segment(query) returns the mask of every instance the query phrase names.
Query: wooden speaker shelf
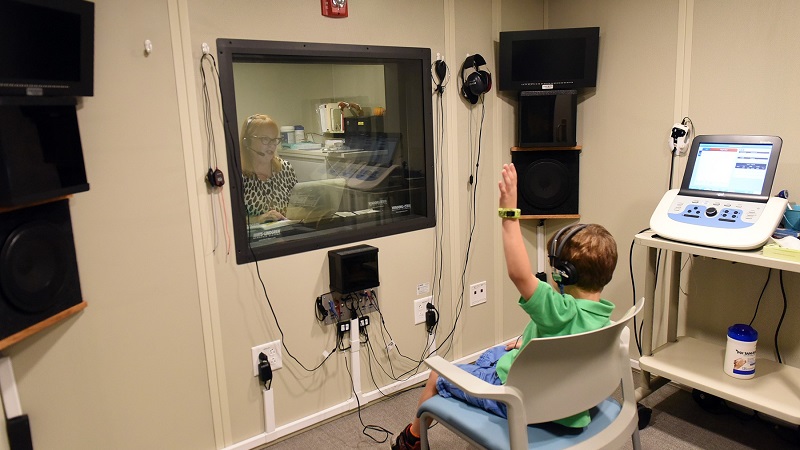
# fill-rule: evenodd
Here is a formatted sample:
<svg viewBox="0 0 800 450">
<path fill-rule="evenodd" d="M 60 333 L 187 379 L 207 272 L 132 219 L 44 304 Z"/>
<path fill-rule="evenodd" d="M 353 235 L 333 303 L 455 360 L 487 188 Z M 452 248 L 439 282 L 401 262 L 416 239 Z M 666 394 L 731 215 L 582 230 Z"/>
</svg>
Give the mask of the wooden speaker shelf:
<svg viewBox="0 0 800 450">
<path fill-rule="evenodd" d="M 5 338 L 0 341 L 0 351 L 28 337 L 53 325 L 64 320 L 69 317 L 76 314 L 87 307 L 89 305 L 84 301 L 81 302 L 27 328 Z"/>
<path fill-rule="evenodd" d="M 511 147 L 511 152 L 524 151 L 549 151 L 553 150 L 572 151 L 578 151 L 582 150 L 582 146 L 566 147 L 518 147 Z"/>
<path fill-rule="evenodd" d="M 541 220 L 546 219 L 579 219 L 581 215 L 577 214 L 564 214 L 562 215 L 522 215 L 518 218 L 521 220 L 528 220 L 537 219 Z"/>
</svg>

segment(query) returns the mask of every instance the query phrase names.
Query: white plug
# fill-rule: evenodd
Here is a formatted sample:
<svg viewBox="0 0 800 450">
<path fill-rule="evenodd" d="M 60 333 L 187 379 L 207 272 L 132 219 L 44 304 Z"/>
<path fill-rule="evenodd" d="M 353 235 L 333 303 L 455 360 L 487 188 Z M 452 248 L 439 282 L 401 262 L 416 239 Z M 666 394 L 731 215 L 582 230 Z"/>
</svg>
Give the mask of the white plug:
<svg viewBox="0 0 800 450">
<path fill-rule="evenodd" d="M 681 123 L 675 123 L 672 127 L 668 139 L 668 150 L 679 155 L 684 155 L 688 149 L 691 141 L 690 131 L 689 127 Z"/>
<path fill-rule="evenodd" d="M 204 55 L 208 55 L 210 52 L 210 48 L 208 44 L 204 42 L 201 47 L 202 51 L 202 52 Z"/>
</svg>

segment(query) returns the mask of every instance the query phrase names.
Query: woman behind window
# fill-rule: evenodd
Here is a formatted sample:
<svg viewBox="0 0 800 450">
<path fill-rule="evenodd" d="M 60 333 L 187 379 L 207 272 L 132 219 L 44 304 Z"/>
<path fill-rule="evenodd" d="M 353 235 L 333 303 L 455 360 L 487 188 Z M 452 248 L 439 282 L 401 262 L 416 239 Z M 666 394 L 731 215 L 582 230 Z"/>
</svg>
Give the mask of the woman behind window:
<svg viewBox="0 0 800 450">
<path fill-rule="evenodd" d="M 240 148 L 244 201 L 248 216 L 248 223 L 262 223 L 285 219 L 286 209 L 288 205 L 291 191 L 297 182 L 295 171 L 289 162 L 278 157 L 277 149 L 281 142 L 278 124 L 268 116 L 261 114 L 254 114 L 248 118 L 242 126 Z"/>
</svg>

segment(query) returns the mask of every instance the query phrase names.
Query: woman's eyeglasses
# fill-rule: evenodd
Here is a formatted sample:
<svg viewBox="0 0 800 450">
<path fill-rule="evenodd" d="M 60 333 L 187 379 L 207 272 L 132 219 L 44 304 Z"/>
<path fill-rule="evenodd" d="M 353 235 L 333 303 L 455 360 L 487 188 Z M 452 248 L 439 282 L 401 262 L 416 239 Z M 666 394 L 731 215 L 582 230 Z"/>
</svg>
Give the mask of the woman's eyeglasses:
<svg viewBox="0 0 800 450">
<path fill-rule="evenodd" d="M 266 136 L 252 136 L 252 139 L 255 139 L 261 142 L 262 144 L 276 146 L 282 142 L 281 138 L 273 138 Z"/>
</svg>

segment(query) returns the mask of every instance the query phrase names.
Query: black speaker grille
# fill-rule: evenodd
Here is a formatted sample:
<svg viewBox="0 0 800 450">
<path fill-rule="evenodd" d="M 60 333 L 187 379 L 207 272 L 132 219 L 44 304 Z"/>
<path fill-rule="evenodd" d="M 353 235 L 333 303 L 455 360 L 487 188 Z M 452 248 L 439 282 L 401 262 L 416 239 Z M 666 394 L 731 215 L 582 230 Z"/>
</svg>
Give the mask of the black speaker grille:
<svg viewBox="0 0 800 450">
<path fill-rule="evenodd" d="M 535 208 L 552 209 L 562 204 L 569 197 L 572 184 L 571 176 L 567 167 L 561 162 L 550 159 L 545 159 L 534 162 L 527 167 L 524 174 L 524 182 L 522 193 L 526 201 Z"/>
<path fill-rule="evenodd" d="M 5 339 L 50 318 L 64 310 L 81 303 L 82 299 L 69 210 L 68 199 L 0 213 L 0 339 Z"/>
<path fill-rule="evenodd" d="M 64 287 L 65 276 L 70 270 L 66 265 L 65 256 L 68 252 L 63 242 L 72 236 L 63 236 L 63 231 L 53 224 L 41 220 L 18 227 L 10 234 L 0 251 L 0 267 L 4 267 L 0 274 L 3 292 L 10 303 L 22 311 L 29 313 L 41 312 L 55 305 L 59 300 L 59 294 Z"/>
<path fill-rule="evenodd" d="M 544 216 L 550 216 L 573 215 L 578 214 L 579 174 L 579 150 L 537 150 L 533 151 L 512 151 L 512 161 L 517 169 L 518 177 L 518 207 L 523 215 Z"/>
</svg>

